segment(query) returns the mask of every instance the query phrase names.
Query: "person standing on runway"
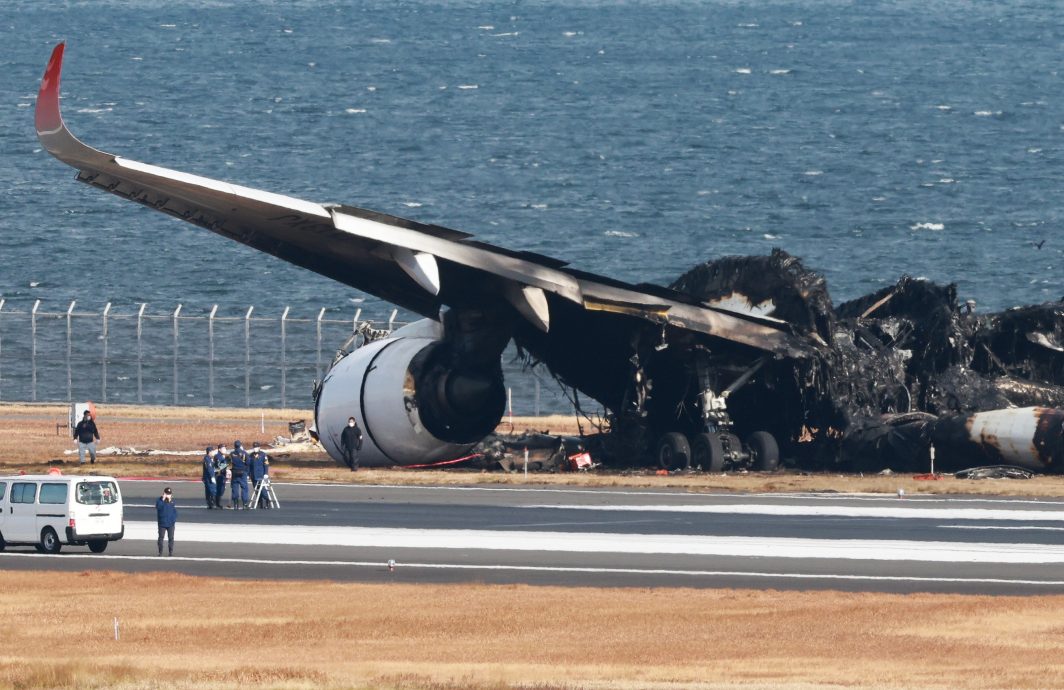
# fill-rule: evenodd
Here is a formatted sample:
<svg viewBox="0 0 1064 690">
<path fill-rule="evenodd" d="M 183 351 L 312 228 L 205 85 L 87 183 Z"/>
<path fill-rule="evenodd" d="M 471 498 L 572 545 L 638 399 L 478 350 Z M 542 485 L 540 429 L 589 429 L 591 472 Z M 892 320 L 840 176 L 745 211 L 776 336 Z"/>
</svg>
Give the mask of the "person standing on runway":
<svg viewBox="0 0 1064 690">
<path fill-rule="evenodd" d="M 204 485 L 205 495 L 208 509 L 213 509 L 215 505 L 216 483 L 214 457 L 214 448 L 208 445 L 202 464 L 202 481 Z"/>
<path fill-rule="evenodd" d="M 229 460 L 225 445 L 221 444 L 218 448 L 214 456 L 215 477 L 216 481 L 215 486 L 215 506 L 218 510 L 223 508 L 222 501 L 228 476 L 230 472 L 229 467 Z"/>
<path fill-rule="evenodd" d="M 252 497 L 258 489 L 259 501 L 255 508 L 271 508 L 270 504 L 268 492 L 263 489 L 259 488 L 263 481 L 268 477 L 269 471 L 269 457 L 261 448 L 259 442 L 254 442 L 252 451 L 249 457 L 249 471 L 252 482 Z"/>
<path fill-rule="evenodd" d="M 157 547 L 159 556 L 163 555 L 163 540 L 165 535 L 168 540 L 168 556 L 173 556 L 174 544 L 174 532 L 178 514 L 170 486 L 166 488 L 156 502 L 158 533 Z"/>
<path fill-rule="evenodd" d="M 247 509 L 249 496 L 247 476 L 248 468 L 248 455 L 238 439 L 234 444 L 234 449 L 230 455 L 230 468 L 232 473 L 231 484 L 231 508 L 236 509 Z"/>
<path fill-rule="evenodd" d="M 344 459 L 351 471 L 358 471 L 359 459 L 358 454 L 362 446 L 362 433 L 354 417 L 353 416 L 348 419 L 348 424 L 341 433 L 341 449 L 343 453 Z"/>
<path fill-rule="evenodd" d="M 90 410 L 85 410 L 83 418 L 76 426 L 73 432 L 73 437 L 78 441 L 79 463 L 82 466 L 85 462 L 85 454 L 88 450 L 91 459 L 89 464 L 94 464 L 96 459 L 96 441 L 100 439 L 99 433 L 91 414 Z"/>
</svg>

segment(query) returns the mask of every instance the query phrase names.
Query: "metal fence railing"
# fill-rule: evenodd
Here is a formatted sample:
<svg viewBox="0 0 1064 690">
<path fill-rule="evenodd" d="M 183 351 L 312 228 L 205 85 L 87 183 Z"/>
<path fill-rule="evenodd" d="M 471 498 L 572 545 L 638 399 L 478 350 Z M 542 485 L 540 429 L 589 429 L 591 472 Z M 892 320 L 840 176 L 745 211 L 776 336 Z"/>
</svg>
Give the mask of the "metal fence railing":
<svg viewBox="0 0 1064 690">
<path fill-rule="evenodd" d="M 161 312 L 143 303 L 116 307 L 109 303 L 100 310 L 78 310 L 77 301 L 60 310 L 42 308 L 41 299 L 17 309 L 0 297 L 0 402 L 68 402 L 82 400 L 115 403 L 236 407 L 306 407 L 312 404 L 312 388 L 331 364 L 335 354 L 362 321 L 374 328 L 391 330 L 401 326 L 396 309 L 376 319 L 363 318 L 362 308 L 346 313 L 323 308 L 311 314 L 295 314 L 287 307 L 279 313 L 265 314 L 253 307 L 235 309 L 175 307 Z M 511 349 L 503 358 L 504 373 L 511 393 L 510 410 L 523 415 L 572 411 L 572 406 L 548 373 L 527 368 Z"/>
<path fill-rule="evenodd" d="M 145 303 L 130 311 L 115 310 L 109 302 L 101 311 L 79 311 L 74 301 L 63 311 L 46 311 L 38 299 L 30 309 L 12 309 L 0 298 L 0 401 L 65 401 L 88 399 L 110 402 L 270 407 L 287 407 L 290 400 L 289 381 L 300 382 L 299 404 L 306 404 L 313 381 L 320 378 L 331 361 L 336 348 L 348 338 L 362 318 L 361 308 L 343 319 L 323 308 L 313 317 L 293 315 L 287 306 L 280 315 L 265 315 L 250 307 L 236 315 L 220 313 L 217 305 L 205 313 L 191 313 L 180 304 L 164 313 L 152 312 Z M 400 326 L 394 310 L 386 319 L 369 320 L 373 327 L 390 329 Z"/>
</svg>

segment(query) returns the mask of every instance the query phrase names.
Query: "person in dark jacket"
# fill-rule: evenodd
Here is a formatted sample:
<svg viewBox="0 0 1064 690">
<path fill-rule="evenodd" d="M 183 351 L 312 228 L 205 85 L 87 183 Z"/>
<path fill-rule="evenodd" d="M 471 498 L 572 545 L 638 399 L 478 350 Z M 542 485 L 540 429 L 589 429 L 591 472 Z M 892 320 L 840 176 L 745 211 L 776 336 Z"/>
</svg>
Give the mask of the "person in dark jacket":
<svg viewBox="0 0 1064 690">
<path fill-rule="evenodd" d="M 215 480 L 215 507 L 222 510 L 222 498 L 224 495 L 229 469 L 229 458 L 224 444 L 218 446 L 218 448 L 214 456 Z"/>
<path fill-rule="evenodd" d="M 73 438 L 78 440 L 79 464 L 83 465 L 85 462 L 85 454 L 86 450 L 90 453 L 91 464 L 94 464 L 96 459 L 96 445 L 95 441 L 100 439 L 100 435 L 89 410 L 86 410 L 81 421 L 76 426 L 73 432 Z"/>
<path fill-rule="evenodd" d="M 166 487 L 161 495 L 156 501 L 158 536 L 157 546 L 159 556 L 163 555 L 163 539 L 166 534 L 168 541 L 168 556 L 173 556 L 174 542 L 174 532 L 178 513 L 170 487 Z"/>
<path fill-rule="evenodd" d="M 269 457 L 261 448 L 259 442 L 254 442 L 252 451 L 249 457 L 250 475 L 253 488 L 253 497 L 261 482 L 269 475 Z M 271 508 L 268 493 L 263 489 L 259 494 L 259 502 L 256 508 Z"/>
<path fill-rule="evenodd" d="M 214 461 L 214 447 L 208 446 L 202 462 L 202 481 L 204 485 L 205 497 L 208 509 L 213 509 L 215 506 L 216 484 L 216 471 Z"/>
<path fill-rule="evenodd" d="M 238 439 L 234 444 L 234 449 L 230 455 L 230 468 L 232 473 L 231 484 L 231 508 L 236 509 L 247 509 L 249 495 L 247 478 L 248 468 L 248 455 Z"/>
<path fill-rule="evenodd" d="M 354 417 L 350 417 L 347 425 L 341 433 L 341 448 L 345 462 L 349 467 L 351 471 L 358 471 L 359 458 L 358 454 L 362 446 L 362 433 Z"/>
</svg>

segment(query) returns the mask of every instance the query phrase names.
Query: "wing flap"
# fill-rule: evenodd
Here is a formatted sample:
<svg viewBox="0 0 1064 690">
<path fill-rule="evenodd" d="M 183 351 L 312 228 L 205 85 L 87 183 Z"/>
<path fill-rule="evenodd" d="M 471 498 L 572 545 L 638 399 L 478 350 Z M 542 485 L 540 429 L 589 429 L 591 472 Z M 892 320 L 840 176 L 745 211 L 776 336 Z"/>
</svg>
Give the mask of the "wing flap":
<svg viewBox="0 0 1064 690">
<path fill-rule="evenodd" d="M 59 93 L 64 44 L 57 45 L 41 82 L 35 119 L 38 136 L 46 151 L 79 171 L 78 180 L 209 230 L 384 299 L 422 315 L 435 317 L 442 303 L 454 306 L 485 300 L 504 301 L 512 305 L 519 291 L 524 291 L 514 308 L 542 332 L 551 326 L 546 292 L 592 311 L 605 311 L 688 329 L 782 355 L 796 356 L 808 352 L 808 345 L 781 327 L 708 308 L 686 295 L 655 286 L 632 286 L 612 279 L 568 268 L 564 262 L 528 252 L 514 252 L 475 241 L 466 233 L 353 207 L 318 203 L 147 164 L 100 151 L 82 143 L 67 129 L 60 110 Z"/>
</svg>

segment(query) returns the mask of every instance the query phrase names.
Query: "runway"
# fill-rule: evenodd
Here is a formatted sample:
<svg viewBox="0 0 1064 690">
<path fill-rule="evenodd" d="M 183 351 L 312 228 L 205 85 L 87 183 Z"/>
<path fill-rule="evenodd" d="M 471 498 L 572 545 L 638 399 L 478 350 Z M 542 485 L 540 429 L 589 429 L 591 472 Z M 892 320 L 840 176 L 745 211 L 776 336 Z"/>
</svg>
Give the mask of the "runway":
<svg viewBox="0 0 1064 690">
<path fill-rule="evenodd" d="M 439 487 L 277 484 L 281 510 L 206 510 L 200 482 L 172 482 L 180 510 L 175 557 L 155 556 L 154 500 L 164 483 L 122 480 L 121 486 L 126 506 L 126 538 L 96 556 L 83 547 L 66 547 L 58 556 L 45 556 L 25 547 L 10 547 L 0 555 L 0 567 L 11 569 L 158 571 L 243 578 L 319 579 L 353 581 L 527 583 L 537 585 L 663 587 L 738 587 L 768 589 L 835 589 L 851 591 L 1064 594 L 1064 500 L 884 496 L 880 495 L 694 494 L 673 491 L 523 487 Z"/>
</svg>

